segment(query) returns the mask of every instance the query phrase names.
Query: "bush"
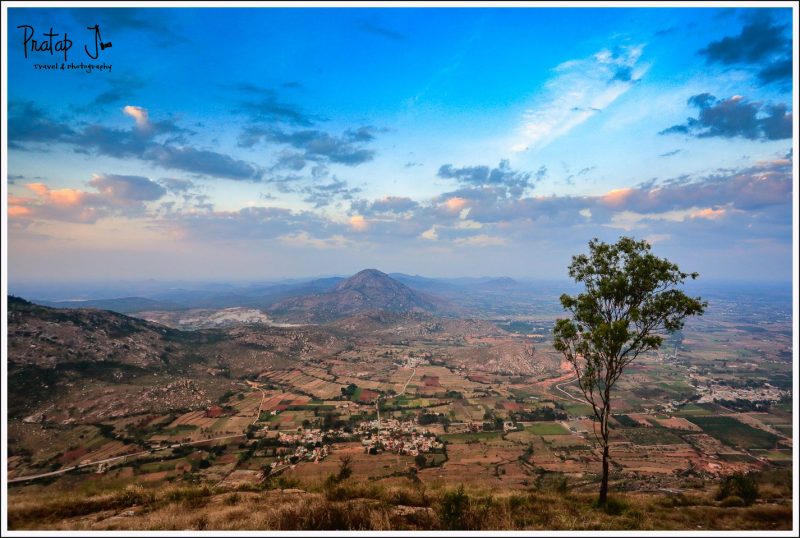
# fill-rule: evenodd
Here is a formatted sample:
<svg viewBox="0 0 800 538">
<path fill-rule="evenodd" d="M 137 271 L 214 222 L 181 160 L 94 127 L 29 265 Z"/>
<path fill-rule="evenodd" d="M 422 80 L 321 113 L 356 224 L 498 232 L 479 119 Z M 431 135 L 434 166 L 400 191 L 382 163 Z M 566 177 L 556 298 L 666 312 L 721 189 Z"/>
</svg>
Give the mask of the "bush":
<svg viewBox="0 0 800 538">
<path fill-rule="evenodd" d="M 725 477 L 719 487 L 716 497 L 717 500 L 722 501 L 728 497 L 735 496 L 741 498 L 745 505 L 751 505 L 758 497 L 758 485 L 752 475 L 738 472 Z"/>
<path fill-rule="evenodd" d="M 466 517 L 469 505 L 469 497 L 465 492 L 462 484 L 456 491 L 449 491 L 444 494 L 439 512 L 439 517 L 442 527 L 446 529 L 464 529 L 466 526 Z"/>
<path fill-rule="evenodd" d="M 719 506 L 726 507 L 742 507 L 746 505 L 745 501 L 741 497 L 734 495 L 723 498 Z"/>
</svg>

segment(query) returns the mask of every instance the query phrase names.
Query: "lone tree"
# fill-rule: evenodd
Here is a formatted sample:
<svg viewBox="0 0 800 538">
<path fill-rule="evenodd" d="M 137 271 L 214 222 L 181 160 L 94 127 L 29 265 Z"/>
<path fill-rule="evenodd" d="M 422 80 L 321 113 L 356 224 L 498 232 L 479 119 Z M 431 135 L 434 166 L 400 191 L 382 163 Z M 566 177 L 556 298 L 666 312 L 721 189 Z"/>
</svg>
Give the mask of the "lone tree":
<svg viewBox="0 0 800 538">
<path fill-rule="evenodd" d="M 688 278 L 697 279 L 698 273 L 682 273 L 676 264 L 651 254 L 649 243 L 622 236 L 616 244 L 607 244 L 596 239 L 589 242 L 590 255 L 573 256 L 568 275 L 578 283 L 583 283 L 585 291 L 575 296 L 563 294 L 560 299 L 563 308 L 571 314 L 571 319 L 557 319 L 554 328 L 554 348 L 561 352 L 574 369 L 580 389 L 592 408 L 600 428 L 600 435 L 595 434 L 603 452 L 599 505 L 605 505 L 607 500 L 609 469 L 609 421 L 611 414 L 612 389 L 627 366 L 643 353 L 658 349 L 662 343 L 663 335 L 680 330 L 688 316 L 701 315 L 708 304 L 699 298 L 691 298 L 677 288 Z"/>
</svg>

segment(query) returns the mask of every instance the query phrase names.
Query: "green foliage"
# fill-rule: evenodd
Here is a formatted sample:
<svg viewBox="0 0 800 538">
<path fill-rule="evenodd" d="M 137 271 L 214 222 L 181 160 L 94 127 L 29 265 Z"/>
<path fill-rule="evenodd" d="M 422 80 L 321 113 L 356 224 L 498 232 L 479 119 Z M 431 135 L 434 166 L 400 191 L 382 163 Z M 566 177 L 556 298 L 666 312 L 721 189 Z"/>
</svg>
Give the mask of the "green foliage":
<svg viewBox="0 0 800 538">
<path fill-rule="evenodd" d="M 758 485 L 754 477 L 749 474 L 738 472 L 725 477 L 720 485 L 716 496 L 717 500 L 724 501 L 730 497 L 739 497 L 745 505 L 750 505 L 758 498 L 759 490 Z M 729 503 L 736 501 L 728 501 Z"/>
<path fill-rule="evenodd" d="M 351 383 L 347 387 L 343 387 L 341 388 L 341 392 L 345 399 L 349 399 L 354 396 L 358 388 L 356 385 Z"/>
<path fill-rule="evenodd" d="M 688 278 L 694 279 L 699 275 L 684 273 L 673 263 L 653 255 L 647 242 L 623 237 L 615 244 L 607 244 L 596 239 L 589 242 L 590 254 L 574 256 L 568 272 L 576 282 L 585 284 L 585 292 L 575 296 L 561 295 L 561 304 L 571 315 L 571 319 L 557 319 L 554 331 L 554 347 L 563 353 L 579 372 L 579 383 L 589 402 L 598 408 L 596 397 L 605 395 L 621 374 L 624 368 L 642 353 L 656 349 L 661 345 L 664 335 L 681 329 L 687 316 L 703 314 L 706 304 L 699 298 L 691 298 L 676 288 Z"/>
<path fill-rule="evenodd" d="M 444 494 L 439 511 L 439 517 L 442 528 L 447 529 L 464 529 L 466 526 L 466 518 L 470 500 L 469 495 L 465 493 L 463 484 L 456 491 L 449 491 Z"/>
</svg>

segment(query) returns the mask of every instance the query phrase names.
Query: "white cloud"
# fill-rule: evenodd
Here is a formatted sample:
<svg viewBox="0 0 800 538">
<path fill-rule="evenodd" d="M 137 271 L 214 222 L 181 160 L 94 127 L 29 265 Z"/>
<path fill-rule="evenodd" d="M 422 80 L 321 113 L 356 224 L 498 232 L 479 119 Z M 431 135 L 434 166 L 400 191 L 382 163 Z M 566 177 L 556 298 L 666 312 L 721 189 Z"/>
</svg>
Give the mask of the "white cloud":
<svg viewBox="0 0 800 538">
<path fill-rule="evenodd" d="M 482 247 L 491 246 L 499 246 L 508 244 L 508 240 L 502 237 L 494 236 L 490 236 L 486 234 L 477 235 L 463 238 L 454 239 L 454 243 L 459 245 L 476 246 Z"/>
<path fill-rule="evenodd" d="M 545 90 L 534 106 L 525 112 L 522 125 L 510 149 L 515 152 L 542 148 L 608 107 L 635 84 L 647 72 L 648 66 L 639 63 L 643 46 L 622 47 L 616 51 L 603 50 L 586 59 L 565 62 L 555 68 L 556 75 L 545 84 Z"/>
<path fill-rule="evenodd" d="M 689 219 L 697 219 L 716 220 L 721 218 L 732 209 L 720 208 L 716 209 L 710 208 L 691 207 L 687 209 L 675 210 L 656 213 L 639 213 L 631 211 L 622 211 L 612 215 L 610 223 L 605 225 L 609 227 L 622 229 L 628 231 L 642 227 L 644 221 L 660 221 L 683 222 Z"/>
</svg>

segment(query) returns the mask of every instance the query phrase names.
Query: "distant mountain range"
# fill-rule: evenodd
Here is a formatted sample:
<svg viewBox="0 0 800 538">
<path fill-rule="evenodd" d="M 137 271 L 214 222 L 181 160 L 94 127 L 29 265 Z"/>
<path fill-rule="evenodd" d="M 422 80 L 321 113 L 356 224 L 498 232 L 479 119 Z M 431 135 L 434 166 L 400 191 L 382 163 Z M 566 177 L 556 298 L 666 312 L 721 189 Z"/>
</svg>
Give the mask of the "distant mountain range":
<svg viewBox="0 0 800 538">
<path fill-rule="evenodd" d="M 184 308 L 179 304 L 140 297 L 121 297 L 123 298 L 74 301 L 36 301 L 39 305 L 61 308 L 90 308 L 104 310 L 108 310 L 124 314 L 151 310 L 170 311 Z"/>
<path fill-rule="evenodd" d="M 160 289 L 154 281 L 130 285 L 129 296 L 109 297 L 111 290 L 100 286 L 95 296 L 89 288 L 76 289 L 74 297 L 86 297 L 82 300 L 55 300 L 67 296 L 69 289 L 57 290 L 47 288 L 49 299 L 38 299 L 30 292 L 24 294 L 38 304 L 60 308 L 94 308 L 127 314 L 163 312 L 179 312 L 194 309 L 216 310 L 240 307 L 260 310 L 279 320 L 297 323 L 324 323 L 362 312 L 379 311 L 401 313 L 425 313 L 448 316 L 469 317 L 502 314 L 512 311 L 522 302 L 534 300 L 557 303 L 557 296 L 566 290 L 561 283 L 555 289 L 552 284 L 521 282 L 507 277 L 435 278 L 399 273 L 386 274 L 376 269 L 366 269 L 348 278 L 335 276 L 316 279 L 240 284 L 211 283 L 207 284 L 166 283 Z"/>
</svg>

